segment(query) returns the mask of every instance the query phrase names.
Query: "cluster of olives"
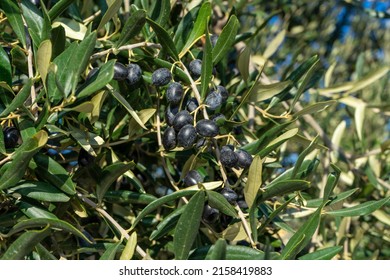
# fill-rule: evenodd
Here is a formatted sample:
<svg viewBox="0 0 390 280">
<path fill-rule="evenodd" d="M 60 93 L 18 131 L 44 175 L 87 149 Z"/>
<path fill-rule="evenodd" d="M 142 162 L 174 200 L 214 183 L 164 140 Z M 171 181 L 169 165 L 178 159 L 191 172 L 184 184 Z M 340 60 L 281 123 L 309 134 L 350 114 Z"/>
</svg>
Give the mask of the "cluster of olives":
<svg viewBox="0 0 390 280">
<path fill-rule="evenodd" d="M 3 128 L 3 136 L 5 148 L 8 149 L 14 148 L 18 145 L 20 137 L 20 134 L 18 129 L 14 127 L 11 126 L 11 127 L 8 126 Z"/>
<path fill-rule="evenodd" d="M 133 63 L 130 63 L 126 66 L 120 62 L 116 62 L 114 65 L 114 74 L 113 79 L 119 81 L 125 81 L 130 85 L 135 85 L 141 80 L 142 76 L 142 71 L 141 67 L 137 64 Z M 86 80 L 88 80 L 98 72 L 99 68 L 93 68 L 88 74 L 86 78 Z"/>
</svg>

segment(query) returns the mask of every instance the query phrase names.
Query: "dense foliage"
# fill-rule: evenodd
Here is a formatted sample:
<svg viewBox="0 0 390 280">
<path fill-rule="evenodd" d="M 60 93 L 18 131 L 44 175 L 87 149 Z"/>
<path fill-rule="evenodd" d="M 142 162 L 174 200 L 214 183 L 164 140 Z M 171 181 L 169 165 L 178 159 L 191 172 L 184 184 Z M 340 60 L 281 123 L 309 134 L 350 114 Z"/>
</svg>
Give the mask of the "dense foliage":
<svg viewBox="0 0 390 280">
<path fill-rule="evenodd" d="M 61 0 L 57 1 L 1 0 L 0 5 L 0 117 L 3 132 L 0 136 L 0 258 L 8 259 L 388 259 L 390 255 L 390 225 L 389 92 L 390 48 L 389 15 L 357 1 L 183 1 Z"/>
</svg>

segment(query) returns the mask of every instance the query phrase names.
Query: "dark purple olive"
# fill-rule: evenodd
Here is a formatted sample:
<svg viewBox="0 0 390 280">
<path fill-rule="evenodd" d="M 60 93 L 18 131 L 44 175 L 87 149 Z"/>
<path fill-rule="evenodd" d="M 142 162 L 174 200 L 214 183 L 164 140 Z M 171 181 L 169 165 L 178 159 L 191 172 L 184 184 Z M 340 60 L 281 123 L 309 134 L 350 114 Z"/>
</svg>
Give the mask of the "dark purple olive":
<svg viewBox="0 0 390 280">
<path fill-rule="evenodd" d="M 223 146 L 220 152 L 220 160 L 223 166 L 230 168 L 237 166 L 238 158 L 236 154 L 230 147 L 227 146 Z"/>
<path fill-rule="evenodd" d="M 181 84 L 176 82 L 171 82 L 173 83 L 170 83 L 166 91 L 166 97 L 168 102 L 172 104 L 179 104 L 182 98 L 183 94 L 183 88 Z"/>
<path fill-rule="evenodd" d="M 216 91 L 213 91 L 209 93 L 205 100 L 205 104 L 207 105 L 208 109 L 213 111 L 220 107 L 221 106 L 223 102 L 223 98 L 220 92 Z"/>
<path fill-rule="evenodd" d="M 193 117 L 187 110 L 183 110 L 179 112 L 178 112 L 175 117 L 173 121 L 173 127 L 177 132 L 184 126 L 188 124 L 193 124 Z"/>
<path fill-rule="evenodd" d="M 167 124 L 172 127 L 174 119 L 179 110 L 179 109 L 176 105 L 172 105 L 170 104 L 167 108 L 165 112 L 165 116 Z"/>
<path fill-rule="evenodd" d="M 238 198 L 238 196 L 236 192 L 230 188 L 228 187 L 224 187 L 220 192 L 230 204 L 235 204 Z"/>
<path fill-rule="evenodd" d="M 200 59 L 196 59 L 192 61 L 191 61 L 189 65 L 189 71 L 192 77 L 196 80 L 201 76 L 202 61 Z"/>
<path fill-rule="evenodd" d="M 196 98 L 194 97 L 189 99 L 186 105 L 187 110 L 192 113 L 194 111 L 199 107 L 199 104 Z"/>
<path fill-rule="evenodd" d="M 196 185 L 203 182 L 203 178 L 197 170 L 191 170 L 190 169 L 184 178 L 184 183 L 187 187 L 191 186 Z"/>
<path fill-rule="evenodd" d="M 118 81 L 122 81 L 126 79 L 128 75 L 128 68 L 125 67 L 122 63 L 118 62 L 117 61 L 114 65 L 114 74 L 113 79 Z"/>
<path fill-rule="evenodd" d="M 142 76 L 142 71 L 139 65 L 137 64 L 130 63 L 127 67 L 128 73 L 127 77 L 127 81 L 129 85 L 134 85 L 136 84 L 141 80 Z"/>
<path fill-rule="evenodd" d="M 195 143 L 197 136 L 196 130 L 195 127 L 190 124 L 187 124 L 181 128 L 177 135 L 177 138 L 178 146 L 185 148 L 189 148 Z"/>
<path fill-rule="evenodd" d="M 159 68 L 152 73 L 152 84 L 156 86 L 162 86 L 166 85 L 171 81 L 172 77 L 172 75 L 169 69 L 165 68 Z"/>
<path fill-rule="evenodd" d="M 219 215 L 220 213 L 218 209 L 214 208 L 207 204 L 204 207 L 203 211 L 202 216 L 203 221 L 208 224 L 214 224 L 219 219 Z"/>
<path fill-rule="evenodd" d="M 219 128 L 215 122 L 211 120 L 205 119 L 198 121 L 196 125 L 196 130 L 199 135 L 205 137 L 214 137 L 218 135 L 219 133 Z"/>
<path fill-rule="evenodd" d="M 162 142 L 162 143 L 166 151 L 167 150 L 171 150 L 175 148 L 177 144 L 176 136 L 176 132 L 175 131 L 171 126 L 164 131 Z"/>
<path fill-rule="evenodd" d="M 229 94 L 225 87 L 224 87 L 220 85 L 218 85 L 216 89 L 216 92 L 220 93 L 220 94 L 222 97 L 223 101 L 226 101 L 228 99 L 229 95 Z"/>
<path fill-rule="evenodd" d="M 5 127 L 3 130 L 3 135 L 5 148 L 7 149 L 11 148 L 15 148 L 18 144 L 20 136 L 20 134 L 17 128 L 13 127 Z"/>
<path fill-rule="evenodd" d="M 99 70 L 99 68 L 97 67 L 93 68 L 92 68 L 89 72 L 86 78 L 87 83 Z"/>
<path fill-rule="evenodd" d="M 241 149 L 240 149 L 235 152 L 238 158 L 238 166 L 242 168 L 246 168 L 250 167 L 251 164 L 253 160 L 251 155 L 246 151 Z"/>
</svg>

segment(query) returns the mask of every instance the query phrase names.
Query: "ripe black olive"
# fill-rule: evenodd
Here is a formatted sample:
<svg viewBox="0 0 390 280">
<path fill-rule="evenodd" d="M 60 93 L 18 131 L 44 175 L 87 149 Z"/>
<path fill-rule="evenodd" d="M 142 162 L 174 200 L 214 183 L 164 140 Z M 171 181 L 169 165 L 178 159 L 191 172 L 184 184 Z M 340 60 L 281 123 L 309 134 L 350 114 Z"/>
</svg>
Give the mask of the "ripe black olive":
<svg viewBox="0 0 390 280">
<path fill-rule="evenodd" d="M 3 130 L 3 134 L 5 149 L 14 148 L 18 145 L 18 143 L 20 136 L 18 129 L 14 127 L 5 127 Z"/>
<path fill-rule="evenodd" d="M 177 138 L 178 146 L 185 147 L 183 148 L 188 148 L 192 146 L 193 145 L 195 141 L 197 136 L 195 127 L 190 124 L 186 124 L 188 125 L 183 126 L 178 133 Z"/>
<path fill-rule="evenodd" d="M 141 80 L 142 76 L 142 71 L 139 65 L 137 64 L 130 63 L 127 67 L 128 70 L 127 81 L 129 85 L 134 85 L 138 83 Z"/>
<path fill-rule="evenodd" d="M 237 166 L 238 158 L 236 154 L 231 148 L 232 147 L 225 146 L 221 148 L 220 155 L 220 160 L 223 166 L 230 168 Z"/>
<path fill-rule="evenodd" d="M 191 61 L 189 65 L 189 70 L 191 75 L 195 80 L 199 78 L 201 75 L 202 61 L 200 59 L 196 59 L 192 61 Z"/>
<path fill-rule="evenodd" d="M 193 122 L 193 118 L 188 111 L 184 110 L 183 110 L 179 112 L 178 112 L 175 117 L 173 121 L 173 126 L 175 130 L 175 131 L 179 131 L 182 127 L 188 124 L 192 124 Z"/>
<path fill-rule="evenodd" d="M 169 84 L 169 85 L 166 92 L 167 101 L 173 104 L 179 104 L 182 98 L 183 94 L 183 88 L 181 84 L 176 82 L 173 82 Z"/>
<path fill-rule="evenodd" d="M 122 63 L 118 62 L 117 61 L 114 65 L 114 74 L 113 79 L 115 80 L 122 81 L 126 79 L 128 75 L 128 68 L 125 67 Z"/>
<path fill-rule="evenodd" d="M 219 216 L 220 213 L 218 209 L 214 208 L 207 204 L 204 207 L 203 211 L 202 216 L 203 221 L 208 224 L 213 224 L 218 220 Z"/>
<path fill-rule="evenodd" d="M 175 131 L 171 126 L 164 131 L 162 142 L 162 143 L 165 149 L 166 150 L 170 150 L 175 148 L 177 144 L 176 137 L 176 133 Z"/>
<path fill-rule="evenodd" d="M 152 84 L 156 86 L 162 86 L 166 85 L 171 81 L 172 77 L 172 75 L 169 69 L 165 68 L 159 68 L 152 73 Z"/>
<path fill-rule="evenodd" d="M 203 178 L 197 170 L 190 170 L 186 175 L 184 178 L 184 183 L 187 187 L 195 185 L 203 182 Z"/>
<path fill-rule="evenodd" d="M 246 151 L 241 149 L 240 149 L 235 152 L 237 156 L 238 160 L 238 166 L 242 168 L 246 168 L 250 167 L 251 164 L 253 160 L 251 155 Z"/>
<path fill-rule="evenodd" d="M 205 119 L 198 121 L 196 125 L 196 130 L 198 134 L 204 137 L 214 137 L 219 134 L 219 128 L 215 122 L 211 120 Z"/>
<path fill-rule="evenodd" d="M 224 187 L 221 191 L 220 193 L 223 195 L 230 204 L 235 204 L 238 198 L 238 196 L 236 192 L 230 188 L 228 187 Z"/>
</svg>

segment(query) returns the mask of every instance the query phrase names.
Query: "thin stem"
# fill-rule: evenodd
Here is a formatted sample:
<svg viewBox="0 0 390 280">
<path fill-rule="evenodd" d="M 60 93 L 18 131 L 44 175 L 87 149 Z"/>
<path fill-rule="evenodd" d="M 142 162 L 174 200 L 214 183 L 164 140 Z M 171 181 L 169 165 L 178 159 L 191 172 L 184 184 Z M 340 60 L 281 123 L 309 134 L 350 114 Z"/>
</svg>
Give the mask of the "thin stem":
<svg viewBox="0 0 390 280">
<path fill-rule="evenodd" d="M 119 47 L 118 49 L 112 48 L 97 53 L 91 56 L 91 59 L 94 59 L 105 56 L 108 54 L 115 52 L 113 51 L 131 50 L 135 48 L 142 47 L 151 47 L 159 49 L 161 48 L 161 45 L 159 44 L 145 42 L 141 42 L 141 43 L 132 44 Z"/>
</svg>

